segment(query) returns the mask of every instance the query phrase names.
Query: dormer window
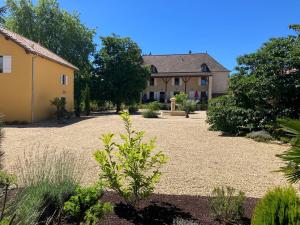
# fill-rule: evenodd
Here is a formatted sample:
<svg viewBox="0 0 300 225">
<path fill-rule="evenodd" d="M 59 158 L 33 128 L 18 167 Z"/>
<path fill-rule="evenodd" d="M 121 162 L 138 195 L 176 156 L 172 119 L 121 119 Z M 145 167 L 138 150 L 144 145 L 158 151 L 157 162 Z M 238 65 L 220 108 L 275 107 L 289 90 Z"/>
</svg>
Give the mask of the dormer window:
<svg viewBox="0 0 300 225">
<path fill-rule="evenodd" d="M 201 72 L 210 72 L 210 71 L 207 65 L 206 64 L 202 64 L 201 67 Z"/>
<path fill-rule="evenodd" d="M 153 65 L 152 64 L 150 69 L 152 74 L 157 73 L 158 73 L 157 68 Z"/>
</svg>

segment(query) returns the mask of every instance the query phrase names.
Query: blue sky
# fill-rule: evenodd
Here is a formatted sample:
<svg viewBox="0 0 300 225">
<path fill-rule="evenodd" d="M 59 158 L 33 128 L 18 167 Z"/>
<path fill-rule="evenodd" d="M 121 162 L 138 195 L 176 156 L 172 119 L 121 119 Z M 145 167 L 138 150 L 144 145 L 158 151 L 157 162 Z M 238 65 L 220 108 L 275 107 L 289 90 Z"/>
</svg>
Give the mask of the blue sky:
<svg viewBox="0 0 300 225">
<path fill-rule="evenodd" d="M 213 56 L 227 68 L 232 70 L 236 64 L 236 57 L 256 50 L 266 41 L 272 37 L 280 37 L 294 33 L 288 29 L 288 25 L 294 23 L 300 23 L 300 0 L 211 0 L 207 1 L 197 0 L 72 0 L 59 0 L 61 7 L 70 12 L 74 11 L 78 11 L 84 24 L 92 28 L 97 28 L 97 37 L 95 41 L 100 44 L 99 36 L 105 36 L 114 33 L 124 36 L 128 36 L 138 43 L 145 54 L 151 53 L 155 54 L 188 53 L 189 49 L 193 52 L 207 52 Z M 0 0 L 0 5 L 4 4 L 4 0 Z"/>
</svg>

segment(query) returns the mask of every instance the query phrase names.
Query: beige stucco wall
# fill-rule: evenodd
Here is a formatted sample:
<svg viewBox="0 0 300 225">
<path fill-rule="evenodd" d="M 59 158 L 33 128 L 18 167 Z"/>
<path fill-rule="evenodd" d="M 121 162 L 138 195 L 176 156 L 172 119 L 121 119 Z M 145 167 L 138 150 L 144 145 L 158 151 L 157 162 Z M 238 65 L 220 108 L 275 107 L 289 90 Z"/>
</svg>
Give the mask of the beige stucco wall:
<svg viewBox="0 0 300 225">
<path fill-rule="evenodd" d="M 0 33 L 0 55 L 5 56 L 12 56 L 12 69 L 11 73 L 0 73 L 0 111 L 4 116 L 4 120 L 9 121 L 23 121 L 30 122 L 31 118 L 31 81 L 32 55 L 25 52 L 25 50 L 13 42 L 14 41 L 6 40 Z"/>
<path fill-rule="evenodd" d="M 8 74 L 0 73 L 0 114 L 4 114 L 4 120 L 9 122 L 14 121 L 23 122 L 35 122 L 49 118 L 54 115 L 55 107 L 51 106 L 50 100 L 52 100 L 56 97 L 65 97 L 67 102 L 67 111 L 73 111 L 74 105 L 73 99 L 74 93 L 74 71 L 70 68 L 44 58 L 30 54 L 27 54 L 24 49 L 11 40 L 7 40 L 0 34 L 0 55 L 5 56 L 12 56 L 12 71 Z M 63 73 L 68 76 L 68 85 L 62 85 L 60 81 L 60 77 Z M 32 105 L 34 106 L 33 115 L 34 121 L 32 121 Z M 32 92 L 32 84 L 34 83 L 34 92 Z M 34 82 L 31 81 L 34 76 Z"/>
<path fill-rule="evenodd" d="M 34 93 L 34 120 L 37 121 L 43 120 L 52 117 L 54 114 L 56 108 L 51 105 L 50 101 L 57 97 L 65 97 L 67 102 L 66 109 L 69 111 L 73 111 L 74 107 L 74 101 L 73 97 L 74 91 L 74 70 L 67 67 L 59 64 L 40 57 L 37 57 L 34 62 L 35 67 L 35 77 L 34 82 L 35 86 Z M 68 85 L 62 85 L 60 79 L 63 74 L 68 76 Z"/>
<path fill-rule="evenodd" d="M 212 78 L 212 94 L 223 94 L 227 93 L 228 89 L 228 77 L 229 73 L 227 72 L 214 72 Z"/>
<path fill-rule="evenodd" d="M 212 94 L 224 94 L 227 92 L 228 88 L 228 72 L 214 72 L 212 75 Z M 206 86 L 201 86 L 201 77 L 191 77 L 187 84 L 186 88 L 186 92 L 188 93 L 198 91 L 198 93 L 203 92 L 207 92 L 209 87 L 208 82 Z M 144 92 L 147 96 L 148 98 L 149 92 L 164 92 L 165 90 L 165 84 L 162 78 L 155 78 L 155 85 L 153 86 L 149 86 L 149 81 L 147 87 Z M 184 82 L 183 82 L 181 77 L 180 85 L 178 86 L 174 85 L 174 80 L 173 82 L 174 77 L 170 77 L 170 81 L 168 82 L 167 89 L 167 93 L 168 97 L 172 96 L 174 92 L 184 92 L 185 88 Z"/>
</svg>

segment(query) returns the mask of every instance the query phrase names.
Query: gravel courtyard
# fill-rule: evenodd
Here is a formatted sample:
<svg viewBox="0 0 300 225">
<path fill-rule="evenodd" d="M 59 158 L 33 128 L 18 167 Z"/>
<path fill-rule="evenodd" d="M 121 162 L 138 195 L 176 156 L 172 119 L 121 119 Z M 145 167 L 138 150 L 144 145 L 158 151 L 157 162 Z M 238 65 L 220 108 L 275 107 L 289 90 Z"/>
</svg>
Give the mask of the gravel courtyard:
<svg viewBox="0 0 300 225">
<path fill-rule="evenodd" d="M 168 155 L 169 160 L 163 169 L 163 175 L 156 191 L 157 193 L 168 194 L 209 195 L 213 188 L 220 185 L 228 185 L 244 191 L 248 197 L 261 197 L 269 188 L 280 185 L 287 185 L 286 181 L 280 173 L 271 172 L 278 169 L 281 163 L 274 155 L 287 149 L 287 147 L 276 144 L 259 143 L 246 138 L 221 136 L 220 133 L 208 131 L 208 126 L 205 121 L 206 117 L 205 112 L 201 112 L 192 115 L 189 120 L 182 117 L 168 117 L 157 119 L 145 119 L 138 115 L 132 116 L 134 129 L 146 131 L 146 138 L 157 137 L 157 147 Z M 86 184 L 95 181 L 98 176 L 98 168 L 92 157 L 92 151 L 103 148 L 99 137 L 103 134 L 109 132 L 119 133 L 124 131 L 122 122 L 118 115 L 110 115 L 101 115 L 82 120 L 66 126 L 58 126 L 53 123 L 44 123 L 14 127 L 10 126 L 5 128 L 5 137 L 3 146 L 6 153 L 5 164 L 7 169 L 12 170 L 12 166 L 16 164 L 17 158 L 22 156 L 25 152 L 38 149 L 38 151 L 59 151 L 68 150 L 77 154 L 83 169 L 82 173 L 83 177 L 82 182 Z"/>
</svg>

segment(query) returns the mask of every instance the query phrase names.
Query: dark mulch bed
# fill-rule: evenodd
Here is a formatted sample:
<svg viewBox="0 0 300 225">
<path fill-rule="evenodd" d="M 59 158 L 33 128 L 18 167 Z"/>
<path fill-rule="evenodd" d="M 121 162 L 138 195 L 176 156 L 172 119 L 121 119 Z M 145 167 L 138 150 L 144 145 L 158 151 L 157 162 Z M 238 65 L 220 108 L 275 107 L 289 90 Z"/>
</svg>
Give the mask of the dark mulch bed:
<svg viewBox="0 0 300 225">
<path fill-rule="evenodd" d="M 103 203 L 105 201 L 113 203 L 114 207 L 114 212 L 107 216 L 99 225 L 172 225 L 174 218 L 180 218 L 190 220 L 200 225 L 218 225 L 223 224 L 216 221 L 214 221 L 209 205 L 209 197 L 181 195 L 169 195 L 155 194 L 151 195 L 150 199 L 141 202 L 137 210 L 122 203 L 122 199 L 112 192 L 106 192 L 102 199 Z M 254 198 L 247 198 L 245 204 L 245 211 L 244 218 L 238 223 L 241 225 L 250 225 L 250 219 L 254 208 L 258 200 Z M 10 192 L 9 198 L 11 199 L 15 197 L 15 191 Z M 65 221 L 64 225 L 73 225 Z M 0 207 L 2 204 L 1 199 L 0 201 Z"/>
<path fill-rule="evenodd" d="M 109 201 L 115 204 L 115 212 L 107 217 L 100 225 L 172 225 L 174 218 L 180 218 L 190 220 L 202 225 L 220 225 L 220 223 L 214 220 L 209 205 L 209 197 L 178 195 L 171 195 L 153 194 L 149 200 L 142 201 L 137 210 L 122 203 L 120 198 L 114 193 L 106 193 L 104 196 L 103 201 Z M 253 198 L 247 198 L 245 205 L 245 216 L 239 224 L 249 225 L 252 212 L 258 200 Z"/>
</svg>

